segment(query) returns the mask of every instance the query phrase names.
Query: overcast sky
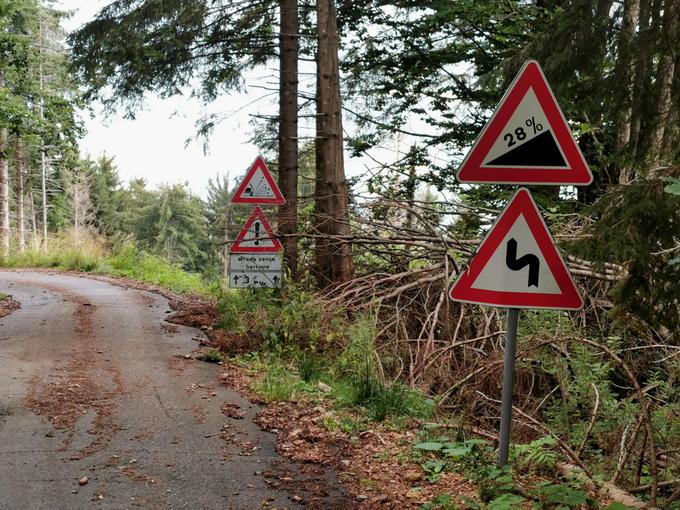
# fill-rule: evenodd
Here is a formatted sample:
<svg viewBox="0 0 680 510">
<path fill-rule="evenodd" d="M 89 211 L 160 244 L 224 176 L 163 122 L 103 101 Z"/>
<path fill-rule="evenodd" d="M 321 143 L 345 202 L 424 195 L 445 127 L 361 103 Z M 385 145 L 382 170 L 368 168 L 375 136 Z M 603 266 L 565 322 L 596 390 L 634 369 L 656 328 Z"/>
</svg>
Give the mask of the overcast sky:
<svg viewBox="0 0 680 510">
<path fill-rule="evenodd" d="M 270 68 L 249 72 L 245 92 L 225 95 L 206 107 L 188 95 L 162 100 L 152 94 L 148 96 L 145 110 L 138 112 L 135 120 L 127 120 L 120 114 L 107 118 L 96 113 L 93 119 L 86 111 L 82 116 L 88 133 L 80 143 L 81 153 L 96 158 L 103 153 L 115 157 L 119 174 L 124 181 L 134 177 L 144 177 L 150 185 L 188 182 L 193 192 L 205 198 L 208 179 L 218 174 L 229 175 L 232 180 L 244 174 L 258 153 L 258 148 L 248 142 L 250 136 L 252 115 L 275 115 L 278 110 L 276 95 L 256 87 L 263 85 L 276 89 L 278 70 Z M 371 157 L 345 158 L 346 173 L 349 177 L 362 175 L 365 179 L 378 165 L 377 161 L 398 161 L 413 143 L 409 136 L 400 136 L 384 141 L 381 147 L 371 151 Z M 112 0 L 56 0 L 56 6 L 74 14 L 62 24 L 69 31 L 73 31 L 94 17 L 97 12 Z M 202 141 L 194 141 L 185 146 L 185 140 L 195 138 L 195 121 L 205 115 L 214 113 L 227 117 L 215 130 L 209 141 L 208 154 L 204 153 Z M 303 73 L 300 86 L 313 94 L 314 78 Z M 407 124 L 406 129 L 427 132 L 430 128 L 421 121 Z M 313 135 L 313 124 L 300 123 L 300 136 Z M 344 128 L 352 131 L 350 119 L 345 116 Z"/>
<path fill-rule="evenodd" d="M 195 193 L 204 196 L 208 178 L 229 172 L 231 179 L 244 172 L 257 155 L 258 148 L 248 143 L 250 114 L 275 112 L 275 106 L 270 98 L 247 105 L 262 96 L 261 91 L 251 94 L 235 94 L 223 97 L 206 110 L 200 102 L 186 97 L 178 97 L 165 100 L 150 96 L 145 110 L 138 113 L 136 120 L 126 120 L 120 114 L 107 119 L 102 116 L 91 118 L 87 112 L 82 115 L 88 132 L 80 144 L 82 154 L 96 157 L 104 152 L 115 157 L 120 176 L 126 180 L 133 177 L 144 177 L 152 185 L 187 182 Z M 94 17 L 97 11 L 108 4 L 111 0 L 57 0 L 56 5 L 62 9 L 75 11 L 72 17 L 63 24 L 68 31 L 73 30 Z M 195 120 L 205 114 L 216 112 L 233 114 L 217 128 L 210 140 L 209 154 L 204 154 L 202 143 L 194 141 L 185 147 L 185 140 L 195 137 Z M 257 75 L 251 79 L 257 80 Z"/>
</svg>

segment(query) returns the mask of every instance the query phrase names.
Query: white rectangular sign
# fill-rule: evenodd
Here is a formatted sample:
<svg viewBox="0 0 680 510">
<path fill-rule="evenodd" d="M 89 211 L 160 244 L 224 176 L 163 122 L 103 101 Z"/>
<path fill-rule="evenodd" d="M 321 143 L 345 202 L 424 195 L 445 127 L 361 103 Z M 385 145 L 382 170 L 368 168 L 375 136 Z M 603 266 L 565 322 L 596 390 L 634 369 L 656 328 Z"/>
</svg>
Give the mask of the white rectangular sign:
<svg viewBox="0 0 680 510">
<path fill-rule="evenodd" d="M 280 287 L 282 276 L 282 262 L 280 253 L 230 253 L 229 276 L 229 286 L 232 288 L 257 288 L 266 287 L 273 288 Z"/>
</svg>

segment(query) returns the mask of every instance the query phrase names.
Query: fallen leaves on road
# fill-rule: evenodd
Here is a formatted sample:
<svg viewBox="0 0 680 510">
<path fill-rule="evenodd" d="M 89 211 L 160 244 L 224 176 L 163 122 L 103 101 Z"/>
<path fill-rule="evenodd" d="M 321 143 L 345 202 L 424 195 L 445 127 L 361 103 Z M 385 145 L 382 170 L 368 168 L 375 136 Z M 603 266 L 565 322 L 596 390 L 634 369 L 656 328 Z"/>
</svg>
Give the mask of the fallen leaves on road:
<svg viewBox="0 0 680 510">
<path fill-rule="evenodd" d="M 278 438 L 277 450 L 283 455 L 297 462 L 335 467 L 338 478 L 358 500 L 360 509 L 386 508 L 393 509 L 419 508 L 421 504 L 444 492 L 472 497 L 476 496 L 476 488 L 456 473 L 444 473 L 435 486 L 423 480 L 423 468 L 409 459 L 408 451 L 415 438 L 415 430 L 388 430 L 376 423 L 373 429 L 354 436 L 339 430 L 331 431 L 323 424 L 332 418 L 332 412 L 320 407 L 312 408 L 303 404 L 282 403 L 269 406 L 259 413 L 256 422 L 266 430 L 276 431 Z"/>
<path fill-rule="evenodd" d="M 241 410 L 240 406 L 236 404 L 232 403 L 225 403 L 222 407 L 222 413 L 231 418 L 236 419 L 243 419 L 246 411 Z"/>
<path fill-rule="evenodd" d="M 74 436 L 76 423 L 87 414 L 94 412 L 93 422 L 88 431 L 94 438 L 91 443 L 80 451 L 76 458 L 82 458 L 102 450 L 119 428 L 112 418 L 116 397 L 124 392 L 119 372 L 108 366 L 104 369 L 110 373 L 115 389 L 108 390 L 100 386 L 93 376 L 93 368 L 98 360 L 93 342 L 93 334 L 92 317 L 96 308 L 75 294 L 66 293 L 61 289 L 53 289 L 77 306 L 73 314 L 76 333 L 80 345 L 73 357 L 62 365 L 57 365 L 49 375 L 49 382 L 45 382 L 36 376 L 31 382 L 31 390 L 26 399 L 26 404 L 35 414 L 45 417 L 54 428 L 68 431 L 62 447 L 62 451 L 70 444 Z"/>
<path fill-rule="evenodd" d="M 5 317 L 13 311 L 22 308 L 19 302 L 13 299 L 11 295 L 8 295 L 1 299 L 0 300 L 0 318 Z"/>
</svg>

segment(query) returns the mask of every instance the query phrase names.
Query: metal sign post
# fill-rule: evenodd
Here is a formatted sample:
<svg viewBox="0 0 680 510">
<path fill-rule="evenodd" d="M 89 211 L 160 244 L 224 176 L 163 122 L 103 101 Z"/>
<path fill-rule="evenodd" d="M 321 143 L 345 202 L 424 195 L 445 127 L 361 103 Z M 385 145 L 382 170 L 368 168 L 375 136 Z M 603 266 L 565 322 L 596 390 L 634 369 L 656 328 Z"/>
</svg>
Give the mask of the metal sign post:
<svg viewBox="0 0 680 510">
<path fill-rule="evenodd" d="M 505 350 L 502 392 L 501 417 L 499 436 L 499 452 L 498 463 L 501 467 L 507 465 L 508 461 L 509 444 L 511 427 L 513 390 L 516 350 L 519 309 L 515 308 L 509 308 L 507 314 L 507 328 Z"/>
</svg>

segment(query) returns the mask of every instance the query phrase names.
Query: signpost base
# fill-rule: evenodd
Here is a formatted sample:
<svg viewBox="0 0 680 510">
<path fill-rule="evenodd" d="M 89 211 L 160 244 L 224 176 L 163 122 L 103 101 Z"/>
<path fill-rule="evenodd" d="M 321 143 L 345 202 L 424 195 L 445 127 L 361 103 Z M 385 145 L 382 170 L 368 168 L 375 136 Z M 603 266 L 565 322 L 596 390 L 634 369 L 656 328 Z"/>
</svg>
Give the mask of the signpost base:
<svg viewBox="0 0 680 510">
<path fill-rule="evenodd" d="M 519 309 L 515 308 L 509 308 L 507 315 L 507 327 L 502 390 L 501 419 L 499 437 L 499 449 L 498 464 L 502 467 L 508 464 L 508 456 L 512 414 L 512 405 L 514 374 L 516 351 L 517 329 L 518 325 Z"/>
</svg>

